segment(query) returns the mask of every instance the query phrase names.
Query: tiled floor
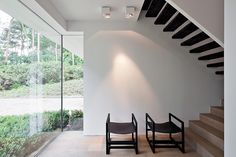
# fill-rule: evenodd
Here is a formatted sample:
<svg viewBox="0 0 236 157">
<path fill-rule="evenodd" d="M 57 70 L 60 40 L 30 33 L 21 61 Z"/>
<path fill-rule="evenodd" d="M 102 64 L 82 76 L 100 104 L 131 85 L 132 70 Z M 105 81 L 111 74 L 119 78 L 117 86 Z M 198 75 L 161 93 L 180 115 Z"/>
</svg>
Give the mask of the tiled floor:
<svg viewBox="0 0 236 157">
<path fill-rule="evenodd" d="M 82 132 L 72 131 L 66 131 L 68 132 L 64 132 L 60 135 L 46 148 L 43 151 L 39 156 L 40 157 L 104 157 L 109 155 L 105 155 L 105 140 L 104 136 L 84 136 L 83 137 Z M 111 154 L 108 156 L 116 157 L 125 157 L 123 156 L 132 157 L 138 156 L 141 157 L 152 157 L 156 156 L 161 157 L 200 157 L 198 154 L 192 151 L 187 147 L 185 152 L 187 153 L 183 154 L 177 149 L 172 148 L 168 149 L 157 149 L 156 154 L 153 154 L 146 141 L 144 137 L 145 136 L 140 136 L 139 145 L 139 150 L 140 152 L 137 156 L 134 151 L 135 150 L 116 150 L 112 149 Z"/>
</svg>

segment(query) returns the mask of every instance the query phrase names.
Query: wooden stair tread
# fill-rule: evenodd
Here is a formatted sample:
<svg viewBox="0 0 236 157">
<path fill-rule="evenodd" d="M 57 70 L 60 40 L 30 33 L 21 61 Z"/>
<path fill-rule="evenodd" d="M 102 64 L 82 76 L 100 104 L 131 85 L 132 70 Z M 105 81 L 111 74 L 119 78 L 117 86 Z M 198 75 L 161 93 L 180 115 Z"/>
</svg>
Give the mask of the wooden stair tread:
<svg viewBox="0 0 236 157">
<path fill-rule="evenodd" d="M 142 10 L 148 10 L 149 7 L 152 1 L 153 0 L 145 0 L 143 5 Z"/>
<path fill-rule="evenodd" d="M 213 41 L 212 42 L 205 44 L 190 50 L 190 53 L 201 53 L 205 51 L 220 47 L 220 46 L 217 42 Z"/>
<path fill-rule="evenodd" d="M 199 57 L 198 60 L 210 60 L 219 58 L 223 58 L 224 56 L 224 51 L 219 52 L 215 53 L 202 56 Z"/>
<path fill-rule="evenodd" d="M 146 17 L 156 17 L 160 12 L 164 6 L 165 6 L 166 2 L 165 0 L 153 0 L 150 2 L 146 2 L 145 6 L 146 5 L 148 5 L 148 7 L 146 6 L 144 7 L 148 9 L 145 10 L 147 10 Z"/>
<path fill-rule="evenodd" d="M 187 21 L 187 18 L 180 13 L 179 12 L 175 18 L 170 21 L 172 22 L 168 22 L 170 23 L 162 30 L 165 32 L 169 32 L 174 31 L 184 23 Z"/>
<path fill-rule="evenodd" d="M 187 128 L 185 130 L 187 136 L 193 140 L 197 143 L 201 145 L 209 152 L 214 156 L 217 157 L 223 157 L 224 155 L 224 151 L 223 151 L 217 147 L 215 146 L 211 143 L 207 141 L 207 140 L 193 132 L 191 129 Z"/>
<path fill-rule="evenodd" d="M 183 42 L 182 41 L 181 46 L 191 46 L 204 40 L 209 38 L 209 36 L 203 32 L 200 32 L 200 33 Z"/>
<path fill-rule="evenodd" d="M 162 24 L 166 24 L 171 17 L 177 12 L 177 10 L 169 4 L 167 2 L 166 7 L 165 5 L 162 11 L 161 11 L 157 18 L 155 22 L 155 24 L 159 25 Z"/>
<path fill-rule="evenodd" d="M 213 63 L 207 64 L 207 67 L 212 68 L 223 67 L 224 66 L 224 62 L 216 62 L 218 63 Z"/>
<path fill-rule="evenodd" d="M 223 140 L 224 140 L 224 133 L 223 132 L 216 129 L 206 124 L 205 124 L 199 120 L 193 120 L 189 122 L 193 123 L 198 126 L 204 129 L 215 136 Z"/>
<path fill-rule="evenodd" d="M 174 39 L 182 39 L 198 29 L 198 27 L 191 22 L 183 28 L 171 37 Z"/>
<path fill-rule="evenodd" d="M 211 106 L 210 111 L 211 113 L 215 115 L 224 119 L 224 107 L 222 106 Z"/>
<path fill-rule="evenodd" d="M 200 115 L 210 118 L 219 122 L 224 123 L 224 119 L 215 115 L 214 115 L 210 113 L 201 113 Z"/>
<path fill-rule="evenodd" d="M 224 71 L 216 71 L 215 74 L 218 75 L 224 75 Z"/>
<path fill-rule="evenodd" d="M 221 109 L 219 110 L 224 110 L 224 107 L 222 106 L 211 106 L 212 108 Z"/>
</svg>

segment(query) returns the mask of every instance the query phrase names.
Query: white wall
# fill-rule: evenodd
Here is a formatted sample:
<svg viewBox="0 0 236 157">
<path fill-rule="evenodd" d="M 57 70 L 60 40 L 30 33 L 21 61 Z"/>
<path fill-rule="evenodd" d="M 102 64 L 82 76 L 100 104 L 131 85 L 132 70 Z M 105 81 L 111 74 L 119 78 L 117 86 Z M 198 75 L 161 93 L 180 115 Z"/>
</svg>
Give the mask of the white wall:
<svg viewBox="0 0 236 157">
<path fill-rule="evenodd" d="M 85 112 L 84 123 L 84 134 L 91 135 L 105 134 L 105 123 L 107 114 L 111 112 L 111 120 L 118 121 L 126 121 L 131 119 L 131 113 L 135 114 L 139 124 L 139 130 L 143 135 L 144 131 L 144 114 L 149 112 L 152 117 L 160 122 L 166 120 L 170 111 L 185 121 L 187 126 L 188 120 L 198 118 L 200 112 L 209 112 L 209 105 L 218 105 L 223 95 L 223 79 L 215 79 L 215 76 L 205 71 L 206 67 L 199 66 L 198 62 L 192 59 L 188 52 L 180 48 L 179 43 L 174 42 L 171 38 L 163 34 L 157 26 L 153 25 L 153 22 L 146 18 L 141 20 L 137 23 L 131 23 L 123 25 L 119 23 L 99 23 L 75 24 L 69 25 L 69 29 L 73 30 L 80 29 L 84 30 L 85 38 L 85 56 L 84 79 L 85 83 L 84 108 Z"/>
<path fill-rule="evenodd" d="M 174 6 L 174 7 L 184 15 L 191 21 L 218 43 L 223 47 L 224 47 L 224 0 L 167 0 L 167 2 Z"/>
<path fill-rule="evenodd" d="M 235 132 L 236 128 L 235 122 L 236 114 L 235 115 L 236 107 L 236 81 L 235 83 L 236 77 L 236 72 L 235 70 L 236 64 L 235 60 L 236 56 L 235 49 L 236 51 L 236 39 L 235 41 L 236 33 L 236 21 L 235 17 L 236 11 L 236 1 L 234 0 L 225 0 L 225 111 L 225 133 L 224 131 L 225 139 L 225 157 L 235 157 L 236 151 L 235 146 L 236 136 Z"/>
</svg>

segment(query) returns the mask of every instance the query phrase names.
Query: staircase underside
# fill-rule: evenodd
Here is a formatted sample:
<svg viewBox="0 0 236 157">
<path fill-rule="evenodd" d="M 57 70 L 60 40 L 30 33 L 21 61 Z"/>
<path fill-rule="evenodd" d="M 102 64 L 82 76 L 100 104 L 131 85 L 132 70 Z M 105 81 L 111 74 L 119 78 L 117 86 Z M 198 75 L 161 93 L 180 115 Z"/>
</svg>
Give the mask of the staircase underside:
<svg viewBox="0 0 236 157">
<path fill-rule="evenodd" d="M 185 47 L 189 49 L 189 53 L 202 55 L 197 59 L 201 62 L 205 63 L 207 68 L 212 69 L 216 75 L 224 75 L 224 49 L 219 44 L 209 37 L 206 33 L 202 31 L 182 14 L 164 0 L 145 0 L 142 10 L 147 12 L 145 18 L 154 18 L 156 19 L 154 23 L 156 25 L 163 25 L 164 27 L 163 31 L 172 33 L 172 39 L 177 39 L 181 40 L 180 45 Z"/>
</svg>

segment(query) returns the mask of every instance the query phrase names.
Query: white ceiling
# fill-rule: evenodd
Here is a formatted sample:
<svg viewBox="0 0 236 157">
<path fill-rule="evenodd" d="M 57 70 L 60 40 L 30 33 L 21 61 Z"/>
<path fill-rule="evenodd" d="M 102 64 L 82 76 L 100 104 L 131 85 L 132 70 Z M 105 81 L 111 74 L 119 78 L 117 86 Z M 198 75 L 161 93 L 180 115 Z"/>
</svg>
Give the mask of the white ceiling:
<svg viewBox="0 0 236 157">
<path fill-rule="evenodd" d="M 136 21 L 138 19 L 144 0 L 35 0 L 40 4 L 44 3 L 44 6 L 50 6 L 50 5 L 63 17 L 65 21 L 81 21 L 102 20 L 112 20 L 110 21 L 116 20 L 127 21 L 127 20 L 131 21 L 134 20 Z M 134 18 L 130 19 L 126 19 L 125 16 L 125 7 L 127 6 L 134 6 L 136 9 Z M 102 16 L 101 11 L 101 7 L 103 6 L 110 6 L 111 8 L 111 19 L 104 19 Z"/>
<path fill-rule="evenodd" d="M 64 46 L 71 51 L 83 57 L 83 33 L 78 31 L 74 32 L 68 31 L 68 23 L 78 22 L 80 23 L 83 21 L 87 22 L 88 21 L 98 21 L 103 22 L 109 21 L 114 22 L 118 21 L 126 22 L 133 21 L 137 21 L 143 4 L 145 0 L 11 0 L 12 4 L 17 4 L 22 7 L 22 10 L 26 10 L 29 8 L 40 17 L 44 20 L 43 21 L 32 15 L 32 17 L 29 17 L 27 13 L 23 14 L 17 14 L 16 12 L 16 17 L 20 16 L 19 17 L 23 19 L 28 19 L 41 22 L 43 24 L 37 24 L 37 26 L 46 25 L 49 29 L 48 24 L 59 32 L 64 35 Z M 131 6 L 135 7 L 135 16 L 130 19 L 125 18 L 125 9 L 127 6 Z M 111 18 L 107 19 L 103 18 L 101 11 L 102 6 L 107 6 L 111 7 Z M 0 0 L 6 2 L 7 4 L 11 1 L 7 0 Z M 8 7 L 9 8 L 14 11 L 16 7 Z M 44 34 L 50 34 L 49 32 Z M 24 18 L 28 16 L 29 18 Z M 43 30 L 48 30 L 47 28 Z M 21 5 L 21 3 L 25 5 Z M 37 28 L 34 29 L 38 30 Z"/>
</svg>

